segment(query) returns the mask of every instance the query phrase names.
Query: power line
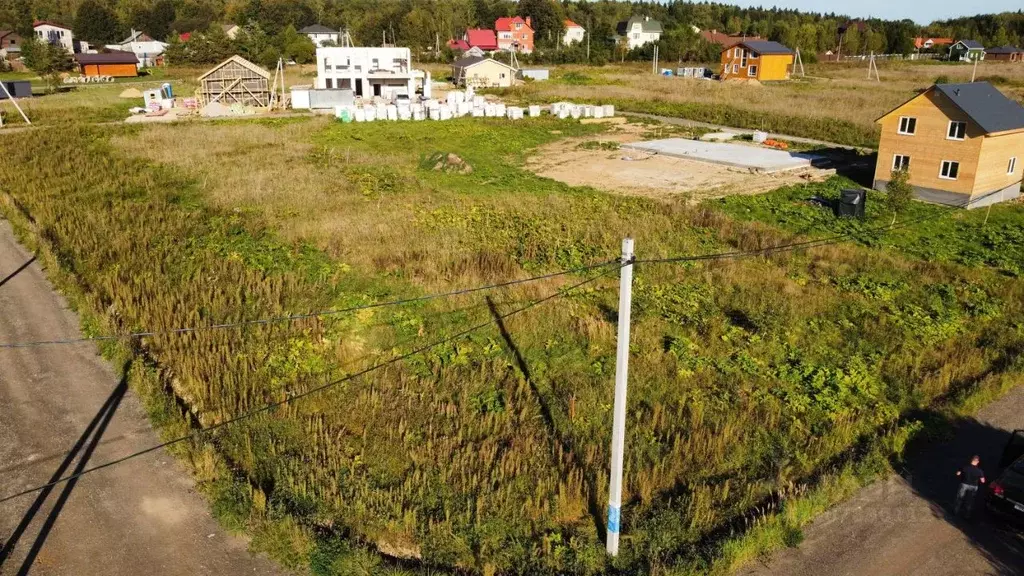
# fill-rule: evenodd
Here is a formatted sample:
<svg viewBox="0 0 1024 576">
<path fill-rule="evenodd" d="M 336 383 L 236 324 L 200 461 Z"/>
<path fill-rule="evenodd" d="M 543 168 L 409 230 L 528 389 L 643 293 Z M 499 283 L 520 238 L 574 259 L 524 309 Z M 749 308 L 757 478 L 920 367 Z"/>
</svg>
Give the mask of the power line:
<svg viewBox="0 0 1024 576">
<path fill-rule="evenodd" d="M 265 325 L 355 312 L 370 309 L 414 303 L 496 289 L 598 269 L 616 263 L 618 259 L 611 259 L 600 263 L 528 278 L 404 299 L 381 302 L 338 309 L 316 311 L 308 313 L 176 329 L 136 332 L 127 334 L 22 342 L 0 343 L 0 349 L 8 349 L 107 341 L 182 334 L 213 330 L 236 328 L 253 325 Z M 923 222 L 946 216 L 954 212 L 939 212 L 889 226 L 881 225 L 876 227 L 849 232 L 833 236 L 752 250 L 725 252 L 701 255 L 689 255 L 661 258 L 635 259 L 635 264 L 674 263 L 693 261 L 704 261 L 756 256 L 836 244 L 859 235 L 905 228 Z M 997 191 L 950 206 L 957 208 L 966 208 L 973 204 L 1002 192 Z"/>
<path fill-rule="evenodd" d="M 634 262 L 640 264 L 669 263 L 714 260 L 773 254 L 773 253 L 791 251 L 802 248 L 811 248 L 839 243 L 860 235 L 886 232 L 907 227 L 955 213 L 949 210 L 948 212 L 939 212 L 900 222 L 891 226 L 881 225 L 824 238 L 814 239 L 752 250 L 726 252 L 703 255 L 690 255 L 660 258 L 638 259 Z M 975 199 L 971 199 L 951 206 L 955 208 L 967 208 L 972 204 L 1000 193 L 998 190 Z"/>
<path fill-rule="evenodd" d="M 329 382 L 300 393 L 290 394 L 287 398 L 239 415 L 219 423 L 104 463 L 32 488 L 0 498 L 2 503 L 76 479 L 87 474 L 108 468 L 166 447 L 192 439 L 293 402 L 370 373 L 466 336 L 472 333 L 492 325 L 495 320 L 492 319 L 461 331 L 455 334 L 366 368 L 355 373 Z M 601 273 L 527 304 L 510 312 L 497 316 L 499 320 L 519 314 L 597 280 L 609 274 L 612 270 L 606 270 Z"/>
<path fill-rule="evenodd" d="M 589 271 L 614 264 L 618 261 L 614 259 L 595 264 L 533 277 L 421 296 L 355 306 L 344 308 L 323 310 L 306 313 L 192 327 L 186 327 L 164 330 L 143 331 L 123 334 L 23 342 L 0 343 L 0 349 L 8 349 L 71 344 L 90 342 L 99 342 L 158 336 L 185 334 L 205 331 L 227 329 L 256 325 L 265 325 L 283 322 L 290 322 L 320 317 L 345 314 L 371 309 L 401 305 L 457 296 L 502 288 Z"/>
</svg>

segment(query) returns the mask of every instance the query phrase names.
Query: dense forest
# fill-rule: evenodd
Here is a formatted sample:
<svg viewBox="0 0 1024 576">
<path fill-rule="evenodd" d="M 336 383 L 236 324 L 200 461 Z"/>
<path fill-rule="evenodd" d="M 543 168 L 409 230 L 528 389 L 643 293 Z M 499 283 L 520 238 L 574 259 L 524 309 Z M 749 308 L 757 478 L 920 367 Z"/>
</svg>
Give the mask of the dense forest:
<svg viewBox="0 0 1024 576">
<path fill-rule="evenodd" d="M 933 23 L 923 28 L 910 20 L 894 21 L 871 19 L 852 25 L 847 15 L 817 14 L 774 8 L 746 8 L 706 2 L 646 2 L 523 0 L 324 0 L 110 0 L 12 0 L 0 6 L 0 29 L 26 30 L 34 19 L 51 19 L 74 27 L 76 36 L 100 45 L 122 39 L 130 29 L 141 30 L 157 39 L 175 39 L 179 33 L 207 31 L 214 24 L 231 22 L 244 26 L 248 34 L 240 42 L 230 43 L 214 32 L 204 45 L 177 54 L 192 61 L 211 61 L 226 51 L 243 51 L 263 61 L 283 54 L 302 61 L 309 51 L 295 42 L 294 29 L 316 23 L 349 31 L 355 42 L 373 46 L 386 41 L 411 47 L 428 57 L 445 58 L 442 47 L 449 38 L 461 37 L 467 27 L 491 27 L 497 17 L 517 14 L 532 16 L 537 33 L 537 59 L 558 62 L 577 62 L 589 58 L 582 47 L 566 49 L 558 45 L 566 17 L 584 26 L 591 34 L 589 60 L 597 64 L 613 58 L 639 59 L 649 57 L 644 49 L 622 54 L 613 41 L 616 23 L 633 15 L 648 15 L 663 22 L 665 32 L 659 45 L 663 59 L 707 60 L 718 54 L 702 40 L 695 29 L 750 34 L 776 40 L 810 55 L 837 47 L 841 35 L 843 54 L 913 52 L 913 37 L 924 35 L 977 39 L 989 46 L 1019 43 L 1024 34 L 1024 16 L 1022 12 L 975 16 Z"/>
</svg>

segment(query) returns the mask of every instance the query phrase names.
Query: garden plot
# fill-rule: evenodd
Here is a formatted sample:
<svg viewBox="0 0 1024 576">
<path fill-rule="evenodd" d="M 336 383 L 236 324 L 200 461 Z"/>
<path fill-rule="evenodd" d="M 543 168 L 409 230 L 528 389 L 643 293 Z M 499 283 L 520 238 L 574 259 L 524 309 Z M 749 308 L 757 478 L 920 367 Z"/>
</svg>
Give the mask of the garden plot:
<svg viewBox="0 0 1024 576">
<path fill-rule="evenodd" d="M 629 147 L 642 142 L 647 126 L 627 124 L 615 128 L 597 138 L 566 139 L 543 146 L 528 160 L 527 167 L 536 174 L 575 186 L 587 186 L 611 192 L 652 197 L 667 197 L 686 194 L 697 200 L 739 194 L 755 194 L 796 183 L 823 180 L 835 172 L 812 167 L 809 163 L 788 170 L 764 173 L 749 167 L 730 166 L 683 155 L 669 155 Z M 752 146 L 730 145 L 759 154 L 772 151 Z M 708 143 L 679 139 L 671 139 L 703 145 Z"/>
</svg>

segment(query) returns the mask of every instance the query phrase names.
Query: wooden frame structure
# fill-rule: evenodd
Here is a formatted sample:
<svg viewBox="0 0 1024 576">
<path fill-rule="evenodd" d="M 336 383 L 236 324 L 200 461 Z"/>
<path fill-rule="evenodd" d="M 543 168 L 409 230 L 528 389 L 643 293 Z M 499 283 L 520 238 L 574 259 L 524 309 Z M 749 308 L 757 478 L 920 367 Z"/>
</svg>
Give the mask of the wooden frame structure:
<svg viewBox="0 0 1024 576">
<path fill-rule="evenodd" d="M 199 78 L 200 83 L 199 96 L 202 106 L 215 102 L 229 106 L 235 104 L 257 107 L 270 107 L 272 103 L 270 85 L 271 73 L 259 66 L 239 56 L 235 55 L 214 67 Z"/>
</svg>

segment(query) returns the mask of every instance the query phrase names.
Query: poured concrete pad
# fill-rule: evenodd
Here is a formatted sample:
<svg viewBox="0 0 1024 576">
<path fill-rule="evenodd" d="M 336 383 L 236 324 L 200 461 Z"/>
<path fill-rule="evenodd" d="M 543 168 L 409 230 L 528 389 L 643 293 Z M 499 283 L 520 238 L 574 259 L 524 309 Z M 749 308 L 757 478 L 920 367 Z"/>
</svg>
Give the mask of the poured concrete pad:
<svg viewBox="0 0 1024 576">
<path fill-rule="evenodd" d="M 823 157 L 810 154 L 796 153 L 739 144 L 699 141 L 677 138 L 625 144 L 622 147 L 651 153 L 714 163 L 768 173 L 810 167 L 817 161 L 823 161 Z"/>
</svg>

